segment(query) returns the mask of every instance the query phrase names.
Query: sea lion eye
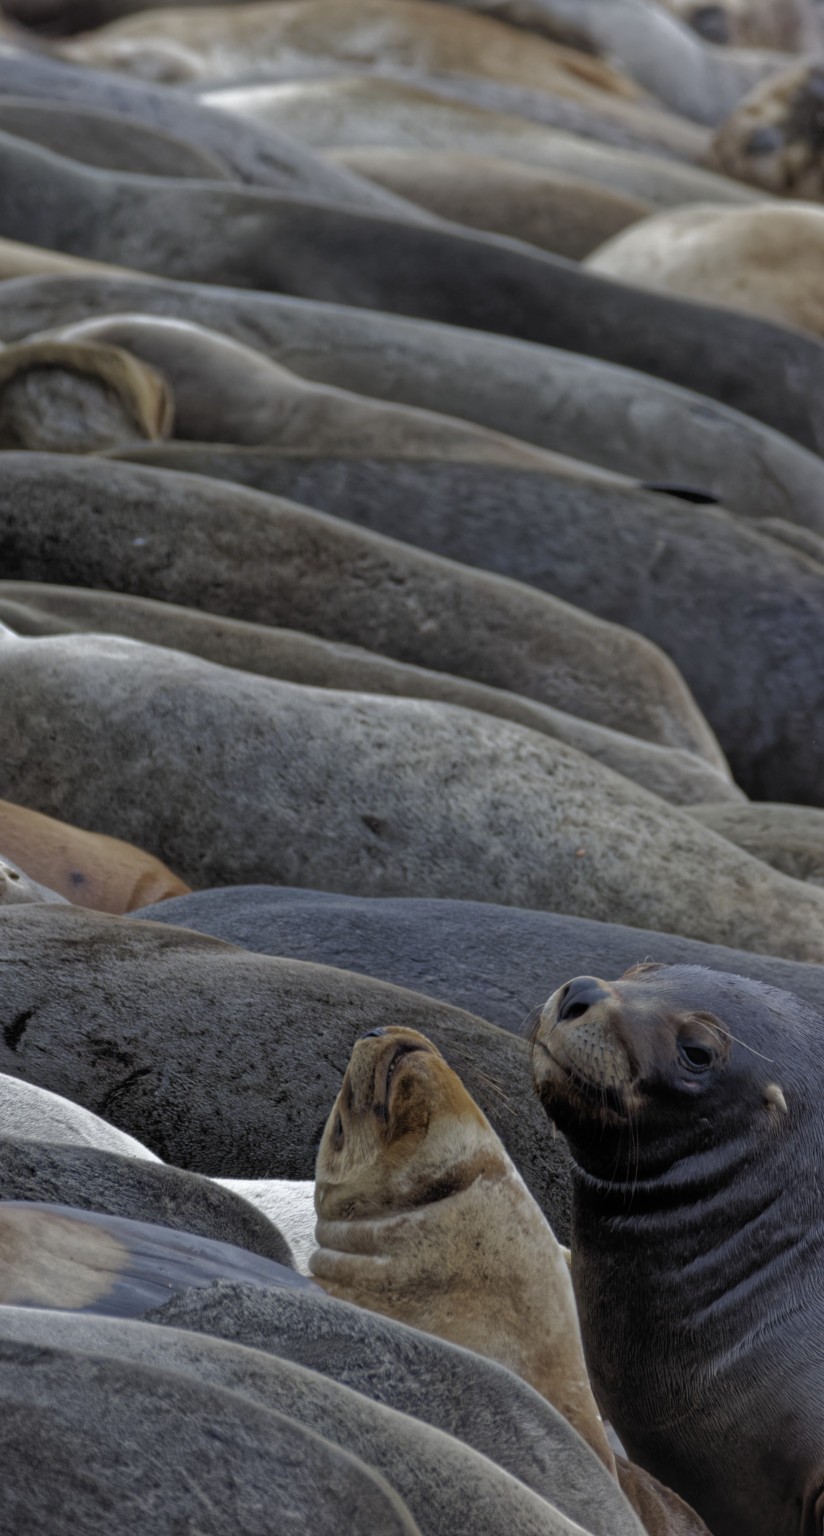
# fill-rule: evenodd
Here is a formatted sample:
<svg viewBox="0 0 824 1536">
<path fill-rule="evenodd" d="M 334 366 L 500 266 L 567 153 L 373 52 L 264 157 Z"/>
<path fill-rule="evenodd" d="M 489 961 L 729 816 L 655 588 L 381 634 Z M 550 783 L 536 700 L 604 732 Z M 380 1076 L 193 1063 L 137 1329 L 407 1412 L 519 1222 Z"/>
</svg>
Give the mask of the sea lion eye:
<svg viewBox="0 0 824 1536">
<path fill-rule="evenodd" d="M 684 1062 L 692 1071 L 706 1071 L 712 1063 L 713 1057 L 712 1051 L 707 1047 L 694 1043 L 678 1041 L 678 1051 Z"/>
</svg>

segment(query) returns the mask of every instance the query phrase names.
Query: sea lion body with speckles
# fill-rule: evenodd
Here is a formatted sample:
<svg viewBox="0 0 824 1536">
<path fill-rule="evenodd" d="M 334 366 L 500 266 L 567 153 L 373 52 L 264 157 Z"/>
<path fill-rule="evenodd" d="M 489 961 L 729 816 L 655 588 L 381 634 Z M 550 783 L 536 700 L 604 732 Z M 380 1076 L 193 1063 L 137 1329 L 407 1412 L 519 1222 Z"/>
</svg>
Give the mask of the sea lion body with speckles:
<svg viewBox="0 0 824 1536">
<path fill-rule="evenodd" d="M 800 999 L 757 982 L 692 966 L 637 967 L 616 983 L 580 976 L 558 990 L 544 1007 L 533 1035 L 535 1080 L 544 1108 L 568 1139 L 574 1162 L 573 1275 L 586 1353 L 596 1395 L 631 1456 L 693 1503 L 716 1536 L 811 1536 L 821 1532 L 824 1515 L 824 1344 L 824 1202 L 821 1191 L 824 1130 L 820 1107 L 824 1057 L 821 1015 Z"/>
</svg>

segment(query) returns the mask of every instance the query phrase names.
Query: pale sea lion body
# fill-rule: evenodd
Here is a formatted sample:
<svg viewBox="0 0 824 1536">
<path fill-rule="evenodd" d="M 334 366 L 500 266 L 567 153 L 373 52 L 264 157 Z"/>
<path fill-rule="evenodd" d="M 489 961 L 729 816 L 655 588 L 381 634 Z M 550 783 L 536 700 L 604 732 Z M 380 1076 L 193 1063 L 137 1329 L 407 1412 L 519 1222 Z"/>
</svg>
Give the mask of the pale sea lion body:
<svg viewBox="0 0 824 1536">
<path fill-rule="evenodd" d="M 778 205 L 773 202 L 744 209 L 727 209 L 698 205 L 657 214 L 620 233 L 585 259 L 587 269 L 615 279 L 686 298 L 713 302 L 824 337 L 824 289 L 821 278 L 824 267 L 824 207 L 811 204 Z"/>
<path fill-rule="evenodd" d="M 147 904 L 147 900 L 162 900 L 185 894 L 189 887 L 155 857 L 117 838 L 84 830 L 4 799 L 0 804 L 0 849 L 18 862 L 26 874 L 74 904 L 105 912 L 121 914 Z"/>
<path fill-rule="evenodd" d="M 582 975 L 558 990 L 546 1004 L 533 1034 L 535 1079 L 544 1108 L 568 1139 L 574 1162 L 573 1275 L 587 1357 L 597 1398 L 632 1456 L 692 1502 L 718 1536 L 811 1536 L 821 1530 L 824 1490 L 822 1321 L 824 1317 L 821 1092 L 823 1068 L 821 1015 L 797 998 L 751 981 L 694 967 L 639 967 L 614 983 Z"/>
<path fill-rule="evenodd" d="M 316 1172 L 317 1250 L 310 1259 L 311 1272 L 329 1294 L 390 1316 L 500 1361 L 538 1389 L 579 1431 L 609 1468 L 615 1466 L 587 1380 L 570 1279 L 558 1242 L 484 1115 L 433 1045 L 415 1030 L 391 1028 L 377 1030 L 357 1043 L 321 1141 Z"/>
<path fill-rule="evenodd" d="M 824 158 L 821 139 L 821 98 L 824 76 L 820 61 L 813 59 L 795 63 L 750 92 L 717 130 L 709 150 L 708 163 L 715 170 L 762 188 L 770 193 L 820 201 L 824 198 Z"/>
<path fill-rule="evenodd" d="M 610 95 L 632 102 L 641 94 L 630 81 L 597 58 L 520 33 L 488 17 L 455 15 L 450 9 L 421 0 L 353 0 L 343 8 L 333 0 L 277 0 L 276 5 L 259 0 L 254 4 L 164 10 L 115 22 L 62 47 L 63 56 L 81 64 L 129 70 L 170 83 L 241 74 L 246 69 L 284 60 L 293 70 L 303 62 L 327 58 L 345 66 L 381 63 L 448 75 L 485 77 L 529 90 L 546 90 L 601 105 Z M 152 69 L 153 52 L 157 58 L 157 74 Z"/>
</svg>

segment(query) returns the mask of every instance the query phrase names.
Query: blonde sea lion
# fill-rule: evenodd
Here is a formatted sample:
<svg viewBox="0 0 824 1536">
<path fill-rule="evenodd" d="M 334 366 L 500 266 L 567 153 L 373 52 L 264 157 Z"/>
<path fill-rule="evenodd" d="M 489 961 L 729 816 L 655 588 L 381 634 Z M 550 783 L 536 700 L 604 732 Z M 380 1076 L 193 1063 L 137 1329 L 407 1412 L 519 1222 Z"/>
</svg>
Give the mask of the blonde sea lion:
<svg viewBox="0 0 824 1536">
<path fill-rule="evenodd" d="M 536 37 L 528 37 L 489 17 L 461 15 L 428 0 L 352 0 L 344 7 L 335 0 L 279 0 L 273 4 L 258 0 L 253 4 L 209 7 L 181 7 L 130 16 L 61 46 L 60 52 L 71 61 L 96 67 L 124 69 L 169 83 L 236 75 L 266 63 L 287 62 L 292 73 L 324 59 L 342 65 L 393 65 L 445 75 L 476 76 L 531 90 L 552 92 L 601 107 L 610 96 L 635 103 L 641 94 L 630 80 L 598 58 Z"/>
<path fill-rule="evenodd" d="M 154 901 L 186 894 L 191 889 L 157 858 L 117 838 L 83 830 L 6 800 L 0 800 L 0 849 L 33 879 L 74 904 L 119 916 Z"/>
<path fill-rule="evenodd" d="M 824 337 L 824 287 L 821 276 L 824 259 L 824 208 L 810 204 L 779 204 L 772 202 L 744 209 L 729 209 L 700 205 L 661 212 L 623 232 L 587 257 L 584 264 L 591 272 L 683 298 L 713 302 Z"/>
<path fill-rule="evenodd" d="M 639 1468 L 613 1457 L 587 1376 L 566 1249 L 562 1248 L 488 1121 L 436 1048 L 419 1032 L 402 1027 L 376 1028 L 357 1042 L 321 1140 L 316 1171 L 317 1248 L 308 1261 L 311 1273 L 329 1295 L 392 1317 L 507 1366 L 541 1393 L 576 1429 L 615 1476 L 652 1536 L 709 1536 L 702 1522 L 682 1501 Z"/>
<path fill-rule="evenodd" d="M 416 1030 L 394 1026 L 374 1030 L 357 1042 L 323 1134 L 316 1168 L 317 1251 L 310 1257 L 310 1271 L 329 1294 L 382 1313 L 499 1361 L 529 1382 L 573 1424 L 610 1469 L 614 1462 L 587 1378 L 571 1281 L 559 1243 L 492 1127 L 437 1049 Z"/>
</svg>

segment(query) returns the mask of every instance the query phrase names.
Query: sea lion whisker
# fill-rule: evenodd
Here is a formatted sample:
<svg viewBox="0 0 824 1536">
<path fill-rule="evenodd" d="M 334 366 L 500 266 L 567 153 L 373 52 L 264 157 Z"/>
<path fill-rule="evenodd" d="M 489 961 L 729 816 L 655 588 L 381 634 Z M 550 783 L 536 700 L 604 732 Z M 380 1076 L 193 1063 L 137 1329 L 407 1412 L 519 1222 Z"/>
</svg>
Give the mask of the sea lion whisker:
<svg viewBox="0 0 824 1536">
<path fill-rule="evenodd" d="M 715 1029 L 732 1041 L 755 1056 L 773 1065 L 776 1059 L 768 1057 L 734 1035 L 723 1026 L 715 1022 L 709 1025 L 709 1021 L 706 1021 L 711 1028 Z"/>
</svg>

